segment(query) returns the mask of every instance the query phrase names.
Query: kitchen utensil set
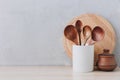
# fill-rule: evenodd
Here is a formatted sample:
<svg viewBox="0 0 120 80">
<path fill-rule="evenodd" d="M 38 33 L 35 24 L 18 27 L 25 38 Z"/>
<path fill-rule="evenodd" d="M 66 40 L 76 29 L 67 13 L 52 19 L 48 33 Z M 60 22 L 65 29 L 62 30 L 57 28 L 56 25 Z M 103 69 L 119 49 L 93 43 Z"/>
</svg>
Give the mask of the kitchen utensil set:
<svg viewBox="0 0 120 80">
<path fill-rule="evenodd" d="M 73 42 L 77 45 L 83 45 L 84 43 L 84 46 L 87 45 L 93 45 L 96 43 L 94 42 L 100 41 L 104 38 L 105 34 L 104 30 L 100 27 L 99 26 L 95 26 L 92 31 L 91 27 L 89 25 L 85 25 L 82 30 L 82 22 L 79 20 L 77 20 L 74 27 L 74 25 L 67 25 L 65 29 L 64 30 L 64 34 L 66 37 L 67 38 Z M 85 40 L 83 44 L 82 42 L 81 44 L 81 34 L 83 34 Z"/>
</svg>

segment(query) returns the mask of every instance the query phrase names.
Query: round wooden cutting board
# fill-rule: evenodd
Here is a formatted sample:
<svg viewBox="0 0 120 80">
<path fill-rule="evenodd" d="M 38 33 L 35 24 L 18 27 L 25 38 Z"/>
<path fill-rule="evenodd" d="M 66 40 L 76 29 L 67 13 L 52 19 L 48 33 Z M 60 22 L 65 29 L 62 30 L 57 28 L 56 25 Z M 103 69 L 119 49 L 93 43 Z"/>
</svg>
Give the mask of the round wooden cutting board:
<svg viewBox="0 0 120 80">
<path fill-rule="evenodd" d="M 105 32 L 105 36 L 103 40 L 95 43 L 94 48 L 95 48 L 94 55 L 95 53 L 94 61 L 95 65 L 97 60 L 98 60 L 98 54 L 103 53 L 103 49 L 109 49 L 110 51 L 110 53 L 112 53 L 114 49 L 116 40 L 115 35 L 115 33 L 112 27 L 112 26 L 107 20 L 100 16 L 93 14 L 84 14 L 75 18 L 66 25 L 75 25 L 75 23 L 77 20 L 81 20 L 83 24 L 82 28 L 83 27 L 86 25 L 87 25 L 91 26 L 92 30 L 95 26 L 100 26 Z M 66 38 L 67 37 L 63 36 L 63 41 L 65 50 L 69 57 L 72 58 L 72 45 L 74 45 L 74 43 Z M 82 42 L 84 42 L 84 41 L 82 38 Z M 83 34 L 82 37 L 83 38 Z"/>
</svg>

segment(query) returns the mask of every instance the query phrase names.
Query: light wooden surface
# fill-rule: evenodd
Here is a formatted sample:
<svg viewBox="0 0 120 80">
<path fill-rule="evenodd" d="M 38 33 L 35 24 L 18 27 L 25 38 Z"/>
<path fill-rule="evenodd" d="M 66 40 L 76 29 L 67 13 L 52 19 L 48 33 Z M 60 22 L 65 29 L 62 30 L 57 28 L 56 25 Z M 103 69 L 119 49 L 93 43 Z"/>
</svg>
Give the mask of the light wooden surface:
<svg viewBox="0 0 120 80">
<path fill-rule="evenodd" d="M 0 80 L 120 80 L 120 70 L 118 68 L 113 72 L 107 72 L 97 71 L 86 73 L 73 73 L 72 71 L 72 67 L 70 66 L 17 66 L 11 67 L 13 66 L 9 67 L 11 66 L 7 67 L 2 67 L 1 65 L 0 70 Z"/>
<path fill-rule="evenodd" d="M 95 64 L 96 62 L 98 57 L 98 53 L 99 54 L 103 53 L 103 49 L 110 49 L 110 53 L 112 53 L 114 49 L 115 45 L 116 40 L 115 42 L 116 37 L 114 36 L 116 36 L 114 30 L 112 26 L 107 20 L 102 17 L 98 15 L 92 14 L 85 14 L 81 15 L 75 18 L 67 24 L 70 25 L 75 25 L 75 23 L 77 20 L 81 20 L 83 24 L 82 28 L 83 27 L 86 25 L 89 25 L 92 29 L 96 26 L 100 26 L 105 32 L 105 36 L 103 40 L 95 43 L 95 56 L 94 60 L 95 58 Z M 64 36 L 63 40 L 64 42 L 64 47 L 66 51 L 66 52 L 70 58 L 71 56 L 72 58 L 72 45 L 74 45 L 74 43 L 73 43 Z M 83 36 L 81 33 L 82 39 L 82 43 L 84 43 L 84 41 L 85 41 Z"/>
</svg>

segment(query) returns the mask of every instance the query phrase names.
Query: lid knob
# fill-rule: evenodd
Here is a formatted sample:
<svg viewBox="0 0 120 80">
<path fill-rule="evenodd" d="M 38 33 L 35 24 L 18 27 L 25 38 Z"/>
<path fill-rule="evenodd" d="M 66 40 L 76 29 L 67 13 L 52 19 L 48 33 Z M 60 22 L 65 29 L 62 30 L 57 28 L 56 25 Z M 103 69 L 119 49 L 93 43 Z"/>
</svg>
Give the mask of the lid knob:
<svg viewBox="0 0 120 80">
<path fill-rule="evenodd" d="M 103 49 L 104 54 L 105 53 L 109 53 L 110 50 L 108 49 Z"/>
</svg>

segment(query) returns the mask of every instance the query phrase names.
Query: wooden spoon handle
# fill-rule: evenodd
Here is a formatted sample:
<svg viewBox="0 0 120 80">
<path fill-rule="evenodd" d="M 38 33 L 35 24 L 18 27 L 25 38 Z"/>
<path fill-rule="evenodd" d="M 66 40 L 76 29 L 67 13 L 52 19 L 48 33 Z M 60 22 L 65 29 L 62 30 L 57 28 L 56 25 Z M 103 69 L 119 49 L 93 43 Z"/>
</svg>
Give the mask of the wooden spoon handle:
<svg viewBox="0 0 120 80">
<path fill-rule="evenodd" d="M 89 45 L 94 45 L 96 41 L 94 41 L 92 40 Z"/>
<path fill-rule="evenodd" d="M 82 31 L 78 32 L 79 36 L 79 45 L 81 45 L 81 32 Z"/>
<path fill-rule="evenodd" d="M 88 40 L 91 36 L 89 36 L 86 40 L 85 38 L 84 46 L 85 46 Z"/>
<path fill-rule="evenodd" d="M 96 42 L 92 40 L 90 36 L 90 39 L 89 37 L 85 44 L 86 45 L 94 45 L 95 43 Z"/>
</svg>

